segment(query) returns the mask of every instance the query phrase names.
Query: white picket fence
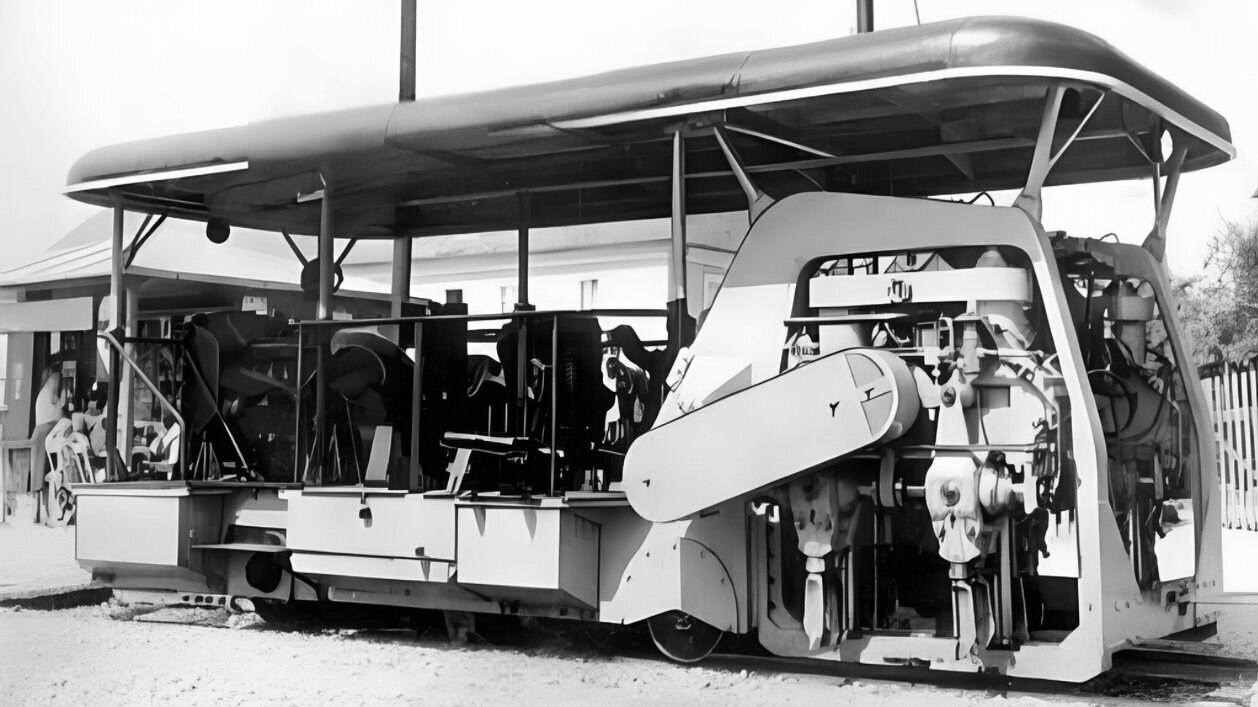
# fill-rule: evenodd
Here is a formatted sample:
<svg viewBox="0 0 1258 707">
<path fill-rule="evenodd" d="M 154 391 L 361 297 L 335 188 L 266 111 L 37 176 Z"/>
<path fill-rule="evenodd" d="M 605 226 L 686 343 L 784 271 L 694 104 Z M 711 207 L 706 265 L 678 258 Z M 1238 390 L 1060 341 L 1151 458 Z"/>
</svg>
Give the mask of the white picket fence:
<svg viewBox="0 0 1258 707">
<path fill-rule="evenodd" d="M 1223 527 L 1258 531 L 1258 471 L 1254 463 L 1258 458 L 1258 359 L 1239 364 L 1222 363 L 1209 365 L 1200 370 L 1204 392 L 1208 402 L 1216 444 L 1218 468 L 1224 502 Z"/>
</svg>

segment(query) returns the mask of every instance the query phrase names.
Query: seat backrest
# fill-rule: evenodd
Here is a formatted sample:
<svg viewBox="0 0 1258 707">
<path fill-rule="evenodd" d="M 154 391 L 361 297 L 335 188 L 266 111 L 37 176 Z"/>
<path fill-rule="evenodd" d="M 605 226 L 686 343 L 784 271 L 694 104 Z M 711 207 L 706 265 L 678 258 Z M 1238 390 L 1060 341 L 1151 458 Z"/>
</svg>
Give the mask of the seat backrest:
<svg viewBox="0 0 1258 707">
<path fill-rule="evenodd" d="M 614 393 L 603 385 L 602 366 L 602 331 L 597 319 L 591 316 L 573 315 L 558 318 L 558 356 L 552 356 L 552 324 L 550 320 L 532 321 L 528 327 L 531 343 L 528 356 L 545 364 L 556 363 L 554 391 L 543 389 L 538 398 L 536 408 L 543 417 L 549 415 L 549 395 L 554 395 L 558 419 L 554 421 L 561 436 L 575 435 L 566 446 L 570 447 L 572 442 L 593 443 L 602 437 L 605 414 L 614 402 Z M 515 397 L 518 384 L 519 327 L 515 321 L 505 325 L 496 344 L 509 397 Z"/>
<path fill-rule="evenodd" d="M 194 432 L 200 433 L 213 418 L 218 406 L 219 392 L 220 353 L 218 340 L 203 327 L 195 323 L 191 323 L 186 326 L 184 343 L 191 369 L 186 377 L 183 401 L 187 414 L 187 418 Z"/>
</svg>

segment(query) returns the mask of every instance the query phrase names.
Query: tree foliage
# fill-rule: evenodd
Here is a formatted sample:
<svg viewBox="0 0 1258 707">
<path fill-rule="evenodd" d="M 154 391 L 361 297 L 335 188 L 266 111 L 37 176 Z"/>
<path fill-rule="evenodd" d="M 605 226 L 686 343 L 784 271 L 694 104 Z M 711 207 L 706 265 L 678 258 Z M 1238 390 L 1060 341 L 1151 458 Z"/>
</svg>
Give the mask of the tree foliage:
<svg viewBox="0 0 1258 707">
<path fill-rule="evenodd" d="M 1198 363 L 1223 358 L 1238 360 L 1250 358 L 1258 353 L 1258 220 L 1251 219 L 1243 222 L 1227 222 L 1211 239 L 1203 273 L 1189 278 L 1176 278 L 1173 284 L 1179 315 Z"/>
</svg>

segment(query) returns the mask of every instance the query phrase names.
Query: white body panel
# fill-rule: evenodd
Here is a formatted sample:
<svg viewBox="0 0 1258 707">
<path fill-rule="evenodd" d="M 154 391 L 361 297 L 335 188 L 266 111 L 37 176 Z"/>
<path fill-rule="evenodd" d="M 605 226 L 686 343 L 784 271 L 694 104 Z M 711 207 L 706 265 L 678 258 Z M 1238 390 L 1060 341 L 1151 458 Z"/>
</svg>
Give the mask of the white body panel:
<svg viewBox="0 0 1258 707">
<path fill-rule="evenodd" d="M 910 373 L 898 356 L 870 349 L 856 349 L 824 357 L 703 407 L 665 425 L 656 426 L 631 447 L 624 461 L 624 487 L 634 510 L 649 520 L 666 523 L 733 499 L 742 498 L 857 451 L 896 437 L 911 424 L 918 411 L 917 392 Z"/>
<path fill-rule="evenodd" d="M 222 497 L 227 491 L 193 494 L 187 488 L 130 490 L 122 488 L 92 488 L 76 489 L 76 557 L 86 566 L 121 563 L 188 568 L 191 562 L 191 545 L 218 542 Z"/>
<path fill-rule="evenodd" d="M 504 586 L 563 591 L 592 608 L 598 605 L 598 565 L 600 529 L 598 524 L 571 511 L 558 508 L 500 507 L 481 505 L 460 505 L 456 511 L 459 541 L 457 571 L 459 584 Z"/>
<path fill-rule="evenodd" d="M 426 497 L 422 495 L 359 487 L 329 487 L 290 492 L 288 496 L 288 547 L 300 551 L 414 559 L 422 557 L 450 561 L 454 559 L 454 499 Z M 361 517 L 369 513 L 370 519 Z"/>
</svg>

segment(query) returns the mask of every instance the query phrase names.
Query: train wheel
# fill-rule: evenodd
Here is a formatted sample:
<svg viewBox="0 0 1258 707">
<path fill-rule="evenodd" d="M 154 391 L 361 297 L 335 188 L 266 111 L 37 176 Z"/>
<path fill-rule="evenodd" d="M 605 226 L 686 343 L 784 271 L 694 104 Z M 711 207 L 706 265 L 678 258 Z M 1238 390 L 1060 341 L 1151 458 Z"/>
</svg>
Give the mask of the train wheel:
<svg viewBox="0 0 1258 707">
<path fill-rule="evenodd" d="M 683 663 L 691 663 L 699 661 L 708 656 L 716 647 L 724 632 L 683 612 L 674 610 L 650 618 L 647 622 L 651 636 L 657 648 L 666 656 L 672 660 Z"/>
</svg>

